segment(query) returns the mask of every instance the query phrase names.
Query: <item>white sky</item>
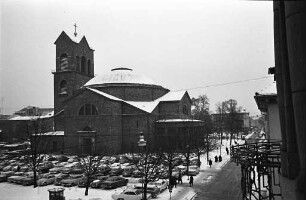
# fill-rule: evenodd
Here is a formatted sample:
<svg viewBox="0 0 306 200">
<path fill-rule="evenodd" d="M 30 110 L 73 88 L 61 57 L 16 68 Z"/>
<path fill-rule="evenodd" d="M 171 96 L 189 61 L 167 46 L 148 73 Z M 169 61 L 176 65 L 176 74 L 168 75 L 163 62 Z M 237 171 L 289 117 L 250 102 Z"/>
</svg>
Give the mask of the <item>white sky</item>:
<svg viewBox="0 0 306 200">
<path fill-rule="evenodd" d="M 0 97 L 3 97 L 3 114 L 10 114 L 28 105 L 44 107 L 53 107 L 53 76 L 50 71 L 55 68 L 55 47 L 54 42 L 63 30 L 72 37 L 74 30 L 73 24 L 77 23 L 79 36 L 85 35 L 90 45 L 95 51 L 95 74 L 103 74 L 116 67 L 128 67 L 153 79 L 156 83 L 172 90 L 192 88 L 269 76 L 267 72 L 268 68 L 274 66 L 273 27 L 273 2 L 260 1 L 176 0 L 89 0 L 83 1 L 69 0 L 2 0 L 1 5 L 1 46 Z M 215 110 L 215 103 L 233 98 L 252 115 L 259 113 L 253 97 L 256 91 L 260 91 L 274 79 L 270 78 L 228 85 L 192 90 L 187 90 L 192 98 L 202 94 L 207 94 L 211 104 L 211 110 Z"/>
</svg>

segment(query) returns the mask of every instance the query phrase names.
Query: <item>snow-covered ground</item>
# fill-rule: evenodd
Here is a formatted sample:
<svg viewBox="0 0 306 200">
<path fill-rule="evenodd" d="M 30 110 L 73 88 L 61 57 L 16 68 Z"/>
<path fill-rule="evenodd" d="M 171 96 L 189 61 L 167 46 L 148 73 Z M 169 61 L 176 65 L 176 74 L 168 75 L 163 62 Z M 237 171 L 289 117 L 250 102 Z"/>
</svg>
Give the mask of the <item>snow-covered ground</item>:
<svg viewBox="0 0 306 200">
<path fill-rule="evenodd" d="M 33 188 L 33 186 L 25 186 L 8 183 L 0 183 L 0 199 L 9 200 L 36 200 L 49 199 L 49 194 L 48 189 L 59 188 L 60 186 L 49 185 L 49 186 Z M 64 195 L 66 200 L 104 200 L 112 200 L 111 195 L 117 192 L 121 192 L 128 187 L 130 187 L 138 181 L 135 179 L 130 179 L 129 184 L 125 187 L 120 188 L 111 190 L 94 189 L 90 188 L 88 196 L 84 196 L 85 188 L 81 188 L 75 187 L 65 188 Z M 195 194 L 194 190 L 191 186 L 190 188 L 188 183 L 189 181 L 187 176 L 183 176 L 183 185 L 178 184 L 177 188 L 173 188 L 171 195 L 172 197 L 176 196 L 180 196 L 180 199 L 188 200 L 192 196 Z M 206 155 L 202 155 L 201 160 L 202 164 L 200 170 L 200 174 L 194 177 L 194 183 L 201 181 L 203 178 L 202 174 L 204 173 L 205 169 L 209 169 L 209 165 L 207 165 Z M 229 158 L 226 154 L 225 147 L 229 147 L 229 141 L 225 140 L 223 144 L 221 153 L 223 158 L 224 158 L 223 162 L 214 164 L 214 168 L 219 169 L 226 163 Z M 166 200 L 170 199 L 170 194 L 168 190 L 165 190 L 154 199 L 159 200 Z M 217 149 L 209 154 L 209 155 L 212 160 L 215 155 L 219 155 L 221 149 Z"/>
</svg>

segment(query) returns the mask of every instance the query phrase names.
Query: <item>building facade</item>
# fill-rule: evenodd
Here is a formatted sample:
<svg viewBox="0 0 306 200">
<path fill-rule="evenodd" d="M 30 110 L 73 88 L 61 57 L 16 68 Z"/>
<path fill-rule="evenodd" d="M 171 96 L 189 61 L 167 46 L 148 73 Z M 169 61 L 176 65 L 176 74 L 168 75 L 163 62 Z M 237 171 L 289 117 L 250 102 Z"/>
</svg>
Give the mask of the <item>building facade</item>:
<svg viewBox="0 0 306 200">
<path fill-rule="evenodd" d="M 64 131 L 65 141 L 65 145 L 64 152 L 81 154 L 100 153 L 104 152 L 111 153 L 127 152 L 137 148 L 137 143 L 139 139 L 139 133 L 143 131 L 145 139 L 152 145 L 158 146 L 158 140 L 156 136 L 157 127 L 167 129 L 171 127 L 179 127 L 201 126 L 201 122 L 186 124 L 183 119 L 191 119 L 191 100 L 187 91 L 172 92 L 168 89 L 154 83 L 151 79 L 128 68 L 116 68 L 101 76 L 94 76 L 94 50 L 90 48 L 85 36 L 78 42 L 73 40 L 63 31 L 55 42 L 56 48 L 56 71 L 53 72 L 54 78 L 54 93 L 55 131 Z M 159 120 L 179 120 L 174 123 L 170 122 L 166 124 Z"/>
</svg>

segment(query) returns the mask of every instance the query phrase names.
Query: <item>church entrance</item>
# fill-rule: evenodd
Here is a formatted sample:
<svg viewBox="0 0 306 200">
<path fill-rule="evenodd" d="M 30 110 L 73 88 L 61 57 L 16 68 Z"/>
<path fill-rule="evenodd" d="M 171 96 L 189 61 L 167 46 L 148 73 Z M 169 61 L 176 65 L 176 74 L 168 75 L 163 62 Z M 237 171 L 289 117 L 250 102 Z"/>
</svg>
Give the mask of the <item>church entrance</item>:
<svg viewBox="0 0 306 200">
<path fill-rule="evenodd" d="M 82 154 L 92 155 L 90 154 L 94 153 L 92 151 L 93 147 L 92 140 L 91 138 L 83 138 L 83 143 Z"/>
<path fill-rule="evenodd" d="M 81 131 L 76 131 L 78 132 L 79 140 L 79 153 L 83 155 L 91 155 L 95 154 L 95 150 L 96 146 L 95 147 L 96 139 L 96 131 L 91 130 L 88 126 Z"/>
</svg>

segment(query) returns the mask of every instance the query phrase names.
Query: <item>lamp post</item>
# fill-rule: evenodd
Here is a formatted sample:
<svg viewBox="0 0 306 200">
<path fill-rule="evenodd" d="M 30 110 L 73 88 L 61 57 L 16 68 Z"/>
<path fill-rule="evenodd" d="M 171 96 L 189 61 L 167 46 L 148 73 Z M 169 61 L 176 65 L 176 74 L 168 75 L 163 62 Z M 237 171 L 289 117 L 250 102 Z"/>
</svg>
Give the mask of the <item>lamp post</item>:
<svg viewBox="0 0 306 200">
<path fill-rule="evenodd" d="M 189 173 L 189 155 L 190 157 L 189 153 L 190 155 L 189 146 L 188 144 L 186 145 L 187 151 L 187 177 L 188 177 L 187 180 L 189 180 L 189 174 L 188 176 Z"/>
<path fill-rule="evenodd" d="M 147 169 L 146 168 L 147 164 L 147 160 L 146 145 L 146 141 L 144 140 L 144 136 L 143 132 L 140 132 L 139 136 L 138 147 L 142 148 L 142 147 L 144 148 L 144 152 L 146 153 L 145 157 L 144 170 L 144 174 L 142 174 L 142 199 L 145 200 L 146 200 L 146 188 L 144 188 L 144 184 L 143 177 L 145 174 Z M 145 180 L 146 182 L 146 177 L 145 176 Z M 146 184 L 145 182 L 145 187 L 146 185 Z"/>
</svg>

